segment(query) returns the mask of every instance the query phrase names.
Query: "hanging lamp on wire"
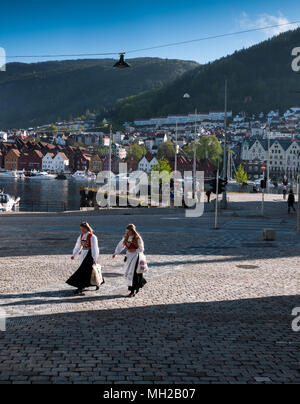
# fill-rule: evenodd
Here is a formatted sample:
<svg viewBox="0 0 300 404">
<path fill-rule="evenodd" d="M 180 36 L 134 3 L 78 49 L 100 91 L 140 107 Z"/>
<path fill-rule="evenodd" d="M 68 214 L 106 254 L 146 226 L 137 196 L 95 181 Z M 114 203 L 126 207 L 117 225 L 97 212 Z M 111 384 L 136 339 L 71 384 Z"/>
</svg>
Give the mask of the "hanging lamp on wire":
<svg viewBox="0 0 300 404">
<path fill-rule="evenodd" d="M 130 68 L 130 65 L 126 62 L 125 61 L 125 53 L 120 53 L 120 58 L 118 62 L 112 67 L 122 69 L 126 68 Z"/>
</svg>

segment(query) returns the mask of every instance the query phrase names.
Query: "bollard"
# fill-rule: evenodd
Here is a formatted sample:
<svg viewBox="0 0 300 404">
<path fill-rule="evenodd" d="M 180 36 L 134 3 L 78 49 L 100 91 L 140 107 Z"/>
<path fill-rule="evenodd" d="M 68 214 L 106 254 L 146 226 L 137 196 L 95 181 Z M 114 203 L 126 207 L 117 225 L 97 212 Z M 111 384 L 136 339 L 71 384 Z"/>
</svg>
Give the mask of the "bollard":
<svg viewBox="0 0 300 404">
<path fill-rule="evenodd" d="M 263 229 L 263 237 L 264 241 L 275 241 L 276 237 L 276 231 L 273 229 Z"/>
</svg>

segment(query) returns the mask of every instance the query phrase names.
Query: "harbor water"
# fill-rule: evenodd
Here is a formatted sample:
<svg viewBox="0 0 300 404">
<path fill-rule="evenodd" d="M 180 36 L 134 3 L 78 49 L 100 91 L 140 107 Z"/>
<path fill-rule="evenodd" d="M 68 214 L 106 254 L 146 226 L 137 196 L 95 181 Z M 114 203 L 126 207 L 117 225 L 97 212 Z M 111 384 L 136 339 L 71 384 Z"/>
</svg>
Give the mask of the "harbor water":
<svg viewBox="0 0 300 404">
<path fill-rule="evenodd" d="M 42 180 L 26 178 L 25 179 L 3 178 L 0 177 L 0 189 L 14 197 L 21 197 L 19 211 L 28 212 L 58 212 L 68 210 L 80 210 L 80 195 L 79 188 L 83 186 L 90 186 L 94 184 L 92 181 L 77 181 L 73 179 L 63 180 Z"/>
</svg>

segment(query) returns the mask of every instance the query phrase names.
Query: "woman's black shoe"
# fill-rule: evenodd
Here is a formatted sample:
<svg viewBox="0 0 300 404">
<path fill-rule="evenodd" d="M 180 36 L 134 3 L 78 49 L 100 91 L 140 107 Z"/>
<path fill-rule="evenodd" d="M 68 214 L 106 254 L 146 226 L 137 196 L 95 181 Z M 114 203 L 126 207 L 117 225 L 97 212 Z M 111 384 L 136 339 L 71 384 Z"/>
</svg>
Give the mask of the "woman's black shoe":
<svg viewBox="0 0 300 404">
<path fill-rule="evenodd" d="M 83 290 L 81 289 L 77 289 L 74 293 L 74 295 L 77 295 L 84 296 Z"/>
<path fill-rule="evenodd" d="M 100 286 L 96 286 L 96 292 L 101 288 L 99 287 L 105 284 L 105 281 L 104 278 Z"/>
<path fill-rule="evenodd" d="M 101 286 L 106 283 L 105 282 L 105 281 L 104 278 L 100 286 Z M 96 286 L 96 291 L 97 291 L 101 288 L 99 286 Z"/>
<path fill-rule="evenodd" d="M 136 293 L 132 292 L 130 294 L 125 297 L 127 298 L 131 298 L 135 296 L 135 294 Z"/>
</svg>

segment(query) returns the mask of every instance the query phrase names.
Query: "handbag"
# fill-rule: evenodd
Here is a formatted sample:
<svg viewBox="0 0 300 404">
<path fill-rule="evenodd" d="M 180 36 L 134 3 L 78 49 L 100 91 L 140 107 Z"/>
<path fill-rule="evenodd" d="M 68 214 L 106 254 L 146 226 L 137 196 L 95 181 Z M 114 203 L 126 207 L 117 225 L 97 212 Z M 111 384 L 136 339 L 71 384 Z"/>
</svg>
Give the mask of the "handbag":
<svg viewBox="0 0 300 404">
<path fill-rule="evenodd" d="M 146 258 L 147 257 L 143 254 L 145 253 L 139 253 L 139 261 L 138 268 L 136 272 L 138 273 L 136 274 L 142 274 L 147 272 L 148 270 L 148 266 Z"/>
<path fill-rule="evenodd" d="M 101 286 L 102 282 L 103 282 L 102 271 L 101 265 L 97 264 L 94 264 L 92 270 L 91 278 L 90 282 L 91 286 L 97 286 L 97 287 Z"/>
</svg>

